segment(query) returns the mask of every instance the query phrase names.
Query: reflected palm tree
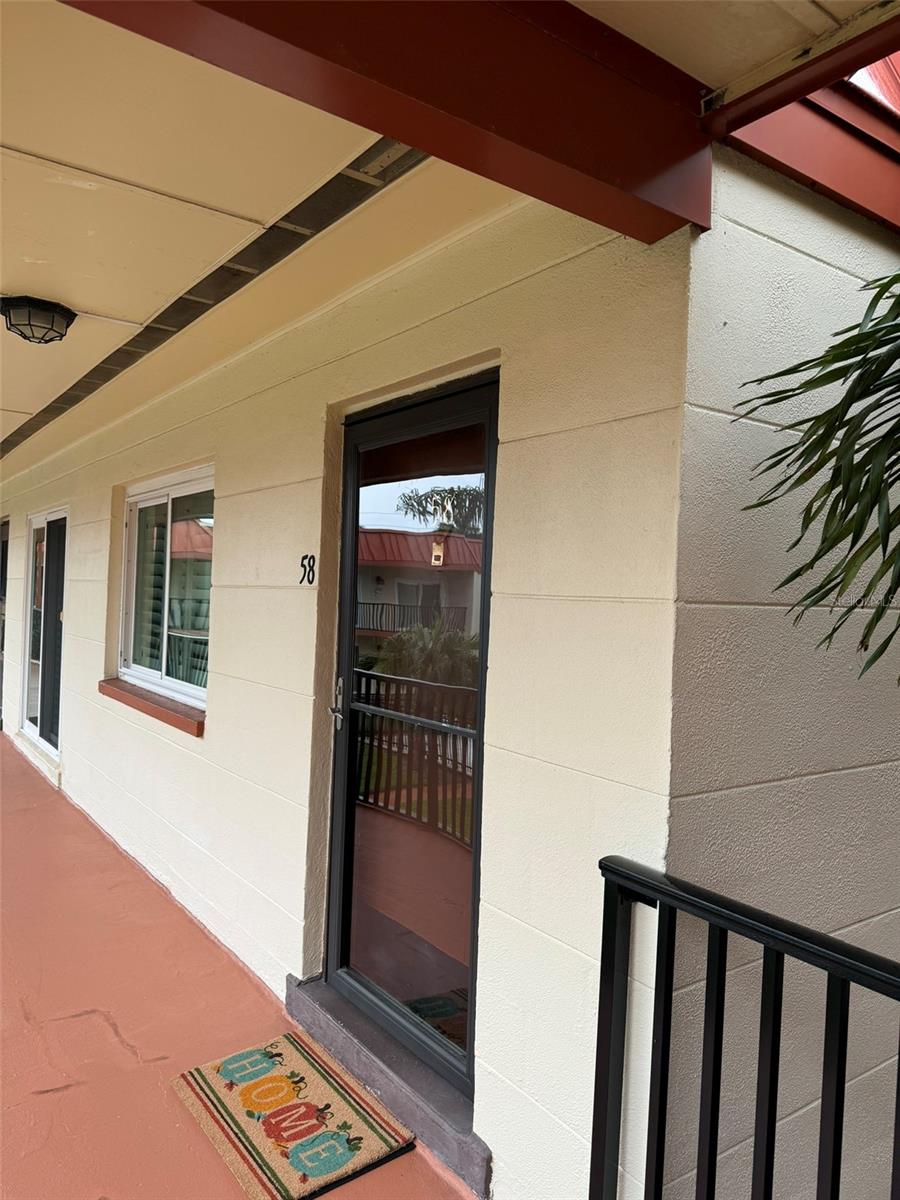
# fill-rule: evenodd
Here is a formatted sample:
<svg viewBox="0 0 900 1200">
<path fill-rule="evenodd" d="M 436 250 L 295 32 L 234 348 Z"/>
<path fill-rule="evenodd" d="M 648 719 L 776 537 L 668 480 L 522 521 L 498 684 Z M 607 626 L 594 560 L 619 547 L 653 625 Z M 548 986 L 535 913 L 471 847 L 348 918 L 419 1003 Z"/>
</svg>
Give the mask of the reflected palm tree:
<svg viewBox="0 0 900 1200">
<path fill-rule="evenodd" d="M 449 627 L 440 616 L 430 626 L 417 625 L 398 633 L 384 643 L 375 666 L 378 672 L 399 677 L 472 688 L 477 687 L 479 659 L 479 637 Z"/>
</svg>

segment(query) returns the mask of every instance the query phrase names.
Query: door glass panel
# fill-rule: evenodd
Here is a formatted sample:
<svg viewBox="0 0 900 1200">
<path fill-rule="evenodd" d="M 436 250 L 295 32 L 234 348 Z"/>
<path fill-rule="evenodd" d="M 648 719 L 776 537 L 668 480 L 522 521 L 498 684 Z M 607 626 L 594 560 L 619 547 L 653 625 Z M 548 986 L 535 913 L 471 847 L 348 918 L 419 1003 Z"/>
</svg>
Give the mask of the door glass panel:
<svg viewBox="0 0 900 1200">
<path fill-rule="evenodd" d="M 137 520 L 134 607 L 134 630 L 132 660 L 134 664 L 156 671 L 160 671 L 165 581 L 167 502 L 163 502 L 138 508 Z"/>
<path fill-rule="evenodd" d="M 167 661 L 166 674 L 171 678 L 200 687 L 206 687 L 208 671 L 208 646 L 213 534 L 213 490 L 175 498 L 172 502 Z"/>
<path fill-rule="evenodd" d="M 349 777 L 354 816 L 349 965 L 435 1031 L 435 1036 L 466 1050 L 472 928 L 473 812 L 482 648 L 480 624 L 485 497 L 485 426 L 477 425 L 395 443 L 360 453 L 358 506 L 356 622 L 351 694 Z"/>
<path fill-rule="evenodd" d="M 32 568 L 29 595 L 30 602 L 29 657 L 27 681 L 26 710 L 26 720 L 37 727 L 39 720 L 42 640 L 43 600 L 45 564 L 45 527 L 41 526 L 33 529 Z"/>
</svg>

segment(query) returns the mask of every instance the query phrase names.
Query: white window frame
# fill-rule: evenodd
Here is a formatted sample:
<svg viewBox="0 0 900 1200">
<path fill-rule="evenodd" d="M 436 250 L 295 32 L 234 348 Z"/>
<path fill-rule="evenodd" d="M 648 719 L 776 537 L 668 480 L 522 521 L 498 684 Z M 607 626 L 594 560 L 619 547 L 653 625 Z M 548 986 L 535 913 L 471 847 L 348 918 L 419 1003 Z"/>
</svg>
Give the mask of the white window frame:
<svg viewBox="0 0 900 1200">
<path fill-rule="evenodd" d="M 172 501 L 182 496 L 214 489 L 213 466 L 208 465 L 175 473 L 136 485 L 128 489 L 125 500 L 124 561 L 120 631 L 118 675 L 120 679 L 139 687 L 180 702 L 205 710 L 208 689 L 167 677 L 164 670 L 168 651 L 169 584 L 171 556 L 171 527 Z M 167 535 L 161 647 L 161 670 L 155 671 L 132 662 L 134 631 L 134 591 L 136 580 L 137 513 L 142 508 L 161 503 L 167 504 Z"/>
<path fill-rule="evenodd" d="M 42 592 L 42 614 L 46 611 L 44 607 L 46 580 L 46 526 L 51 520 L 66 519 L 66 539 L 63 572 L 64 590 L 69 544 L 69 511 L 67 506 L 29 515 L 26 524 L 26 566 L 23 623 L 21 709 L 20 730 L 46 754 L 55 760 L 59 760 L 59 750 L 40 736 L 39 726 L 28 719 L 28 698 L 30 678 L 34 555 L 34 531 L 39 528 L 45 528 L 45 562 Z M 41 691 L 40 674 L 43 663 L 44 637 L 44 624 L 42 616 L 38 695 L 38 723 L 40 719 L 40 707 Z M 62 659 L 65 649 L 65 637 L 61 647 L 60 687 L 62 687 Z"/>
</svg>

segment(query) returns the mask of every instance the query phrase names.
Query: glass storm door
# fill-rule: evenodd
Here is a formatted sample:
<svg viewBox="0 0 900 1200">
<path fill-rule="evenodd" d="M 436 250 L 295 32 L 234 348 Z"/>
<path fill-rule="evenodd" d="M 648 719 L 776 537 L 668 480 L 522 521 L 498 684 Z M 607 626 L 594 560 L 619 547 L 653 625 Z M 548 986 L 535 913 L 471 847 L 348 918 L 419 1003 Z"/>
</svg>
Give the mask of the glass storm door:
<svg viewBox="0 0 900 1200">
<path fill-rule="evenodd" d="M 58 749 L 59 735 L 64 571 L 66 536 L 66 517 L 59 516 L 33 519 L 29 527 L 28 623 L 25 631 L 26 655 L 24 727 L 54 749 Z"/>
<path fill-rule="evenodd" d="M 327 975 L 330 982 L 465 1091 L 471 1088 L 475 952 L 475 907 L 479 836 L 483 709 L 497 386 L 495 377 L 456 386 L 430 398 L 346 423 L 340 662 L 335 707 L 335 783 Z"/>
</svg>

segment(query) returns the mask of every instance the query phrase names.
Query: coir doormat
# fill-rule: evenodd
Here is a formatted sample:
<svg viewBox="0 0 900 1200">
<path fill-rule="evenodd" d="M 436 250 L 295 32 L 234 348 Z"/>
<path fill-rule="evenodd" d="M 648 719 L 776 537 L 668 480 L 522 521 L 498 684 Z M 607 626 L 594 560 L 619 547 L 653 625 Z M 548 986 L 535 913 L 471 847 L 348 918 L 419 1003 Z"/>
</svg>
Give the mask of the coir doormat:
<svg viewBox="0 0 900 1200">
<path fill-rule="evenodd" d="M 356 1080 L 346 1072 L 318 1044 L 301 1031 L 284 1033 L 264 1046 L 250 1048 L 185 1072 L 172 1081 L 174 1088 L 252 1200 L 298 1200 L 313 1197 L 414 1147 L 414 1137 Z"/>
</svg>

